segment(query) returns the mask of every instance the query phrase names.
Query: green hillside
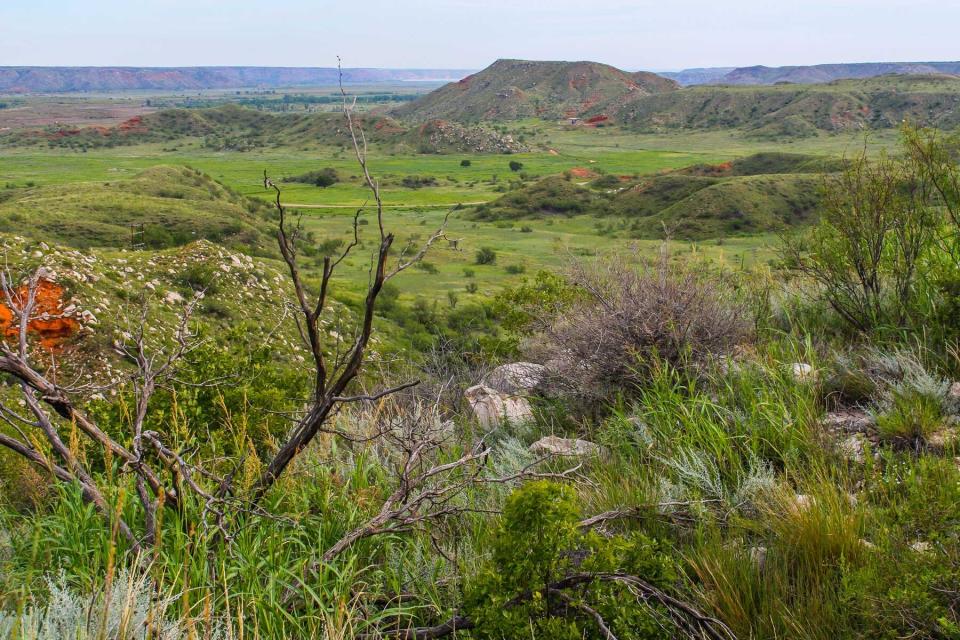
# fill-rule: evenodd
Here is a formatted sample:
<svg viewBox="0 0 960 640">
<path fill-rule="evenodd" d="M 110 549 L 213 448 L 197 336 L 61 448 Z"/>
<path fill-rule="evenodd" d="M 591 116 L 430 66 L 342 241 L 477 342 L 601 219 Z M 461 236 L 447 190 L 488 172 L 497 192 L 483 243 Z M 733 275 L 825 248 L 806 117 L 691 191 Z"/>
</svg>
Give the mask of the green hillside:
<svg viewBox="0 0 960 640">
<path fill-rule="evenodd" d="M 698 239 L 776 231 L 813 221 L 819 202 L 819 188 L 822 180 L 816 176 L 800 174 L 781 174 L 743 177 L 724 180 L 694 190 L 688 196 L 678 198 L 672 203 L 656 212 L 634 206 L 630 196 L 624 195 L 613 201 L 613 213 L 631 220 L 630 230 L 638 237 L 661 237 L 666 229 L 679 238 Z"/>
<path fill-rule="evenodd" d="M 200 172 L 185 167 L 157 166 L 128 179 L 106 182 L 91 182 L 0 190 L 0 232 L 7 232 L 76 247 L 105 247 L 124 248 L 138 243 L 150 248 L 169 247 L 203 239 L 255 252 L 267 251 L 273 244 L 266 216 L 267 206 L 237 194 Z"/>
<path fill-rule="evenodd" d="M 499 60 L 489 67 L 456 83 L 450 83 L 416 101 L 396 108 L 393 113 L 399 117 L 423 121 L 436 118 L 465 122 L 511 120 L 533 117 L 554 119 L 600 115 L 619 110 L 641 97 L 675 90 L 677 85 L 672 81 L 651 73 L 628 73 L 607 65 L 590 62 L 555 62 L 512 60 Z"/>
<path fill-rule="evenodd" d="M 681 169 L 675 172 L 679 174 L 712 177 L 746 176 L 768 174 L 815 173 L 839 171 L 843 166 L 843 161 L 838 159 L 818 157 L 806 154 L 775 152 L 759 152 L 748 156 L 719 164 L 700 164 Z"/>
<path fill-rule="evenodd" d="M 820 132 L 854 131 L 859 129 L 897 127 L 905 119 L 922 124 L 946 128 L 960 126 L 960 79 L 946 76 L 888 76 L 863 80 L 847 80 L 818 85 L 782 85 L 765 87 L 697 86 L 666 94 L 657 94 L 633 102 L 614 114 L 618 122 L 642 130 L 707 129 L 742 128 L 759 137 L 781 138 L 813 136 Z"/>
<path fill-rule="evenodd" d="M 697 165 L 669 173 L 625 181 L 607 175 L 591 182 L 579 183 L 569 175 L 549 177 L 505 195 L 492 203 L 477 208 L 473 215 L 480 220 L 515 219 L 584 214 L 620 221 L 619 229 L 631 237 L 644 238 L 662 237 L 666 229 L 680 239 L 699 239 L 750 233 L 772 232 L 811 221 L 816 212 L 822 180 L 815 167 L 835 167 L 837 163 L 798 154 L 757 154 L 721 165 Z"/>
</svg>

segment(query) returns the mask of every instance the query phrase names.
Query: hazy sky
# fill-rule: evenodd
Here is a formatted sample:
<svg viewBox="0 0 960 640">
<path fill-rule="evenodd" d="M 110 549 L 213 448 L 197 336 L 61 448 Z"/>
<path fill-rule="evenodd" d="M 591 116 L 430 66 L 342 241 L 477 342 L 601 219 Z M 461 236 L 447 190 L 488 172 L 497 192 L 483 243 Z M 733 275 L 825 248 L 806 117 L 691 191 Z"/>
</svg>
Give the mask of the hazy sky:
<svg viewBox="0 0 960 640">
<path fill-rule="evenodd" d="M 336 2 L 324 0 L 0 0 L 0 65 L 97 65 L 176 66 L 215 65 L 333 66 L 339 54 L 346 66 L 480 68 L 501 57 L 540 59 L 589 59 L 632 69 L 673 69 L 698 66 L 776 65 L 863 61 L 960 60 L 960 0 L 634 0 L 351 0 Z"/>
</svg>

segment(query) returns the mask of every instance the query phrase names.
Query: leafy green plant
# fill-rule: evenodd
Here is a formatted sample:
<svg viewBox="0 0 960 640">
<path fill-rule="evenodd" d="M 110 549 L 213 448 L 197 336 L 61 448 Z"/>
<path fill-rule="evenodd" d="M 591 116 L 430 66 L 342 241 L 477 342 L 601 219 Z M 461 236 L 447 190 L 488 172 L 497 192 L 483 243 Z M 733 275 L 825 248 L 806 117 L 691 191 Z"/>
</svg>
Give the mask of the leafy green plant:
<svg viewBox="0 0 960 640">
<path fill-rule="evenodd" d="M 196 262 L 190 265 L 180 273 L 176 277 L 177 282 L 187 288 L 194 291 L 203 291 L 208 295 L 212 295 L 219 292 L 219 271 L 211 264 Z"/>
<path fill-rule="evenodd" d="M 659 604 L 638 608 L 616 583 L 584 580 L 576 591 L 569 595 L 559 586 L 568 582 L 578 585 L 578 577 L 589 575 L 636 575 L 655 587 L 668 588 L 676 579 L 673 561 L 658 543 L 641 534 L 609 538 L 581 530 L 575 493 L 568 487 L 547 481 L 538 481 L 527 484 L 513 492 L 506 503 L 500 528 L 494 536 L 490 561 L 468 585 L 465 597 L 465 612 L 474 625 L 473 635 L 482 640 L 532 636 L 568 639 L 603 637 L 597 617 L 616 629 L 617 637 L 635 639 L 662 637 L 666 612 Z"/>
<path fill-rule="evenodd" d="M 922 164 L 909 154 L 894 159 L 884 154 L 870 159 L 864 150 L 836 179 L 826 179 L 823 188 L 823 212 L 819 222 L 808 234 L 786 238 L 783 251 L 786 264 L 818 287 L 818 294 L 850 328 L 861 332 L 889 328 L 898 329 L 920 320 L 928 304 L 924 271 L 945 222 L 934 182 Z"/>
</svg>

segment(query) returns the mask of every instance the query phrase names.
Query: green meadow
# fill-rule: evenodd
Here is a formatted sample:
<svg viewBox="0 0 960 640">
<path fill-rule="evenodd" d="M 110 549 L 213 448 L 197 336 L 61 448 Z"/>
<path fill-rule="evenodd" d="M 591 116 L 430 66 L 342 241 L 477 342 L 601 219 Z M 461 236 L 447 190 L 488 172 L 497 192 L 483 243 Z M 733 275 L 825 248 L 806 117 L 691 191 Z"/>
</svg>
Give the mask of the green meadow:
<svg viewBox="0 0 960 640">
<path fill-rule="evenodd" d="M 405 297 L 446 298 L 451 291 L 461 300 L 481 299 L 544 268 L 557 268 L 574 257 L 587 257 L 613 250 L 655 251 L 659 241 L 630 239 L 627 234 L 601 229 L 600 220 L 589 215 L 557 216 L 511 223 L 471 220 L 471 205 L 492 201 L 514 187 L 576 168 L 624 176 L 640 176 L 698 164 L 720 163 L 760 151 L 784 149 L 784 145 L 754 140 L 737 131 L 725 131 L 650 135 L 624 131 L 614 127 L 594 129 L 523 120 L 510 129 L 524 137 L 535 151 L 515 155 L 445 154 L 400 155 L 373 147 L 369 150 L 371 171 L 381 185 L 388 227 L 396 233 L 400 245 L 422 241 L 448 217 L 446 237 L 459 239 L 459 250 L 453 250 L 445 240 L 438 241 L 424 264 L 396 281 Z M 75 199 L 88 200 L 90 208 L 110 208 L 111 191 L 99 192 L 100 187 L 132 178 L 157 165 L 187 166 L 202 171 L 234 192 L 269 203 L 273 192 L 263 189 L 263 172 L 282 185 L 282 202 L 300 215 L 305 229 L 314 233 L 317 243 L 349 239 L 354 211 L 369 201 L 369 192 L 361 182 L 353 149 L 323 146 L 231 152 L 209 150 L 197 139 L 186 139 L 173 148 L 156 143 L 79 152 L 0 148 L 0 186 L 11 192 L 47 187 L 76 185 Z M 729 266 L 743 266 L 765 261 L 772 257 L 773 238 L 753 235 L 694 243 L 673 242 L 674 255 L 695 253 Z M 824 135 L 789 145 L 788 151 L 840 157 L 865 142 L 860 135 Z M 327 167 L 337 169 L 342 181 L 326 188 L 281 180 Z M 368 264 L 362 245 L 340 273 L 356 291 L 365 283 Z M 432 177 L 436 183 L 420 188 L 406 188 L 401 181 L 407 176 Z M 497 252 L 494 264 L 476 265 L 476 252 L 486 246 Z M 892 133 L 867 139 L 871 148 L 882 148 L 893 140 Z M 373 226 L 361 227 L 361 239 L 372 234 Z M 510 161 L 523 163 L 520 172 L 510 171 Z M 369 219 L 374 211 L 368 208 L 362 217 Z M 83 203 L 73 208 L 82 217 Z M 30 215 L 44 215 L 35 206 Z"/>
</svg>

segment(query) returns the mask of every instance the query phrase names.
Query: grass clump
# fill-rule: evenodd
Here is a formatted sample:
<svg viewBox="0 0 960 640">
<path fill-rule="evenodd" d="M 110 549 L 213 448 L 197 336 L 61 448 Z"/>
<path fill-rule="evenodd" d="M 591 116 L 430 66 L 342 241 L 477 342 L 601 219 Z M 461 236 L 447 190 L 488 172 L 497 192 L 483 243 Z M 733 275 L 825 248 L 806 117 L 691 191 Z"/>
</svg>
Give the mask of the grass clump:
<svg viewBox="0 0 960 640">
<path fill-rule="evenodd" d="M 934 433 L 943 427 L 944 417 L 939 399 L 914 389 L 894 393 L 890 408 L 877 417 L 877 429 L 882 439 L 904 446 L 913 447 L 920 446 Z"/>
</svg>

